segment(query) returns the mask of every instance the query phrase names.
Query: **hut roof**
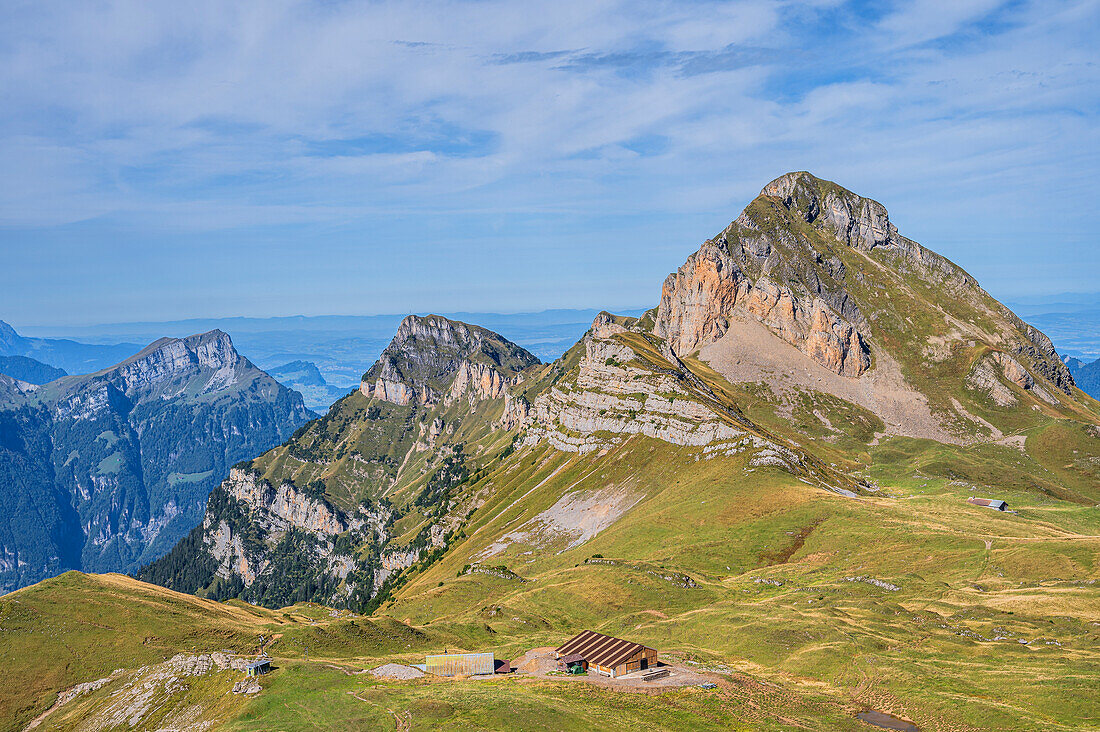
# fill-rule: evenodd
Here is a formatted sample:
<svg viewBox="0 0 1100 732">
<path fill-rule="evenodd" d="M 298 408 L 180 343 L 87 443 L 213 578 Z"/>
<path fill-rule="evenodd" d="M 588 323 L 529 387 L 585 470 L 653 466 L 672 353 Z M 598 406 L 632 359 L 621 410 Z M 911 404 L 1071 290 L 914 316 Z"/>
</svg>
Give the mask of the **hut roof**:
<svg viewBox="0 0 1100 732">
<path fill-rule="evenodd" d="M 589 663 L 607 668 L 612 668 L 624 662 L 631 656 L 647 647 L 637 643 L 611 637 L 589 630 L 585 630 L 568 641 L 556 650 L 559 656 L 579 655 Z"/>
<path fill-rule="evenodd" d="M 969 497 L 968 502 L 974 505 L 989 507 L 994 507 L 1001 508 L 1007 505 L 1005 501 L 997 499 L 992 499 Z"/>
</svg>

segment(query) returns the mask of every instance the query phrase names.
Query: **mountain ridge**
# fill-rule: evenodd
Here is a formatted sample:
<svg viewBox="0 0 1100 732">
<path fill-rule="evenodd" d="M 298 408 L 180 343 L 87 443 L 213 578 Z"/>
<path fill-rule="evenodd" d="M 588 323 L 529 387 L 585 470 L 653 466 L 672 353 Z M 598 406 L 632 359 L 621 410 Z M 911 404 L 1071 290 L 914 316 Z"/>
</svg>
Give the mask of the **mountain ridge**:
<svg viewBox="0 0 1100 732">
<path fill-rule="evenodd" d="M 88 374 L 66 376 L 35 388 L 9 389 L 0 410 L 9 436 L 0 447 L 2 472 L 9 480 L 5 514 L 17 516 L 16 506 L 33 506 L 38 520 L 2 526 L 2 586 L 12 588 L 70 568 L 109 570 L 129 569 L 153 552 L 168 550 L 186 530 L 181 526 L 195 519 L 220 471 L 280 440 L 313 415 L 302 405 L 300 396 L 284 388 L 237 353 L 226 333 L 214 331 L 181 339 L 160 339 L 114 366 Z"/>
</svg>

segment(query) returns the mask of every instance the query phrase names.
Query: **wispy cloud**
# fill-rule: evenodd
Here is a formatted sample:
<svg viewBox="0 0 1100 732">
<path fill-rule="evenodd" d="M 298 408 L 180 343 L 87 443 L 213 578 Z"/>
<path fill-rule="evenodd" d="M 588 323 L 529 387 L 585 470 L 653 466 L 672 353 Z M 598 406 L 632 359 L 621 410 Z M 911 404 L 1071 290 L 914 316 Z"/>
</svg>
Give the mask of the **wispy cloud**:
<svg viewBox="0 0 1100 732">
<path fill-rule="evenodd" d="M 359 241 L 373 263 L 388 255 L 393 241 L 418 238 L 417 217 L 449 221 L 434 234 L 441 248 L 449 236 L 488 242 L 472 254 L 514 278 L 527 277 L 539 304 L 556 304 L 523 259 L 505 258 L 507 231 L 525 217 L 553 216 L 560 232 L 588 226 L 613 260 L 638 255 L 637 242 L 603 235 L 618 220 L 638 225 L 652 248 L 684 252 L 725 222 L 769 179 L 789 169 L 808 168 L 886 201 L 909 233 L 977 270 L 994 246 L 1010 247 L 1026 260 L 1045 230 L 1036 217 L 1056 215 L 1070 241 L 1094 237 L 1085 216 L 1100 168 L 1100 74 L 1094 48 L 1100 17 L 1097 1 L 842 2 L 565 0 L 537 8 L 521 1 L 318 3 L 285 1 L 171 3 L 118 0 L 93 4 L 9 2 L 0 13 L 0 247 L 22 246 L 43 231 L 55 257 L 83 242 L 110 258 L 119 236 L 155 247 L 171 235 L 254 237 L 291 242 L 316 226 L 311 245 L 323 258 L 330 241 Z M 622 284 L 619 302 L 651 300 L 639 284 L 677 264 L 678 254 Z M 334 298 L 333 289 L 315 280 L 301 287 Z M 680 241 L 657 238 L 675 223 Z M 351 289 L 327 306 L 346 309 Z M 355 292 L 378 281 L 364 271 Z M 20 293 L 10 274 L 0 289 Z M 371 237 L 387 230 L 385 246 Z"/>
</svg>

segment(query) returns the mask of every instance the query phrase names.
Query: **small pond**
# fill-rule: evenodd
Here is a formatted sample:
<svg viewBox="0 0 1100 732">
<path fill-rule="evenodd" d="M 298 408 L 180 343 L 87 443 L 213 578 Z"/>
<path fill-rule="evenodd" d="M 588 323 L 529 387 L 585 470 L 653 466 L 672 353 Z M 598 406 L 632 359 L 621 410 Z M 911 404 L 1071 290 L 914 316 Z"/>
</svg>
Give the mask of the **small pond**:
<svg viewBox="0 0 1100 732">
<path fill-rule="evenodd" d="M 898 732 L 919 732 L 919 728 L 913 723 L 887 713 L 873 710 L 857 713 L 856 717 L 861 720 L 877 727 Z"/>
</svg>

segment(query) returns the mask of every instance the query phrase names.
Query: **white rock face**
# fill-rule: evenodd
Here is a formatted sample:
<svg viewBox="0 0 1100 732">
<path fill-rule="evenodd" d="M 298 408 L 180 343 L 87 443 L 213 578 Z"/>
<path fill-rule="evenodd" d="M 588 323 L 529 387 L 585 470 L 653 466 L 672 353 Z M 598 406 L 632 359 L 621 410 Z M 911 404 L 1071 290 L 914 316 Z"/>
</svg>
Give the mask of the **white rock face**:
<svg viewBox="0 0 1100 732">
<path fill-rule="evenodd" d="M 309 496 L 287 482 L 274 487 L 251 472 L 233 468 L 224 485 L 231 496 L 252 507 L 263 507 L 263 511 L 257 515 L 263 528 L 270 531 L 283 531 L 293 528 L 299 528 L 322 536 L 334 536 L 347 530 L 349 526 L 328 505 Z"/>
<path fill-rule="evenodd" d="M 584 453 L 608 449 L 627 435 L 640 434 L 682 446 L 720 446 L 739 452 L 745 438 L 759 439 L 736 426 L 705 403 L 672 373 L 656 372 L 639 364 L 632 349 L 613 338 L 615 330 L 595 329 L 584 339 L 585 355 L 581 360 L 575 384 L 552 388 L 537 398 L 526 420 L 527 433 L 523 444 L 533 445 L 544 439 L 559 450 Z M 611 333 L 610 337 L 596 338 L 595 332 Z M 775 449 L 790 452 L 766 441 L 760 441 Z M 705 454 L 727 454 L 724 449 Z"/>
<path fill-rule="evenodd" d="M 513 396 L 510 392 L 505 392 L 504 412 L 498 424 L 500 428 L 507 431 L 511 431 L 516 429 L 523 425 L 531 414 L 531 406 L 527 399 L 521 396 Z"/>
<path fill-rule="evenodd" d="M 409 404 L 417 397 L 416 393 L 410 386 L 398 381 L 393 381 L 383 378 L 379 378 L 373 384 L 364 380 L 361 384 L 360 391 L 366 396 L 404 406 Z M 420 396 L 430 399 L 431 393 L 426 391 Z"/>
<path fill-rule="evenodd" d="M 227 579 L 238 575 L 247 588 L 271 568 L 270 551 L 288 531 L 296 530 L 308 533 L 316 539 L 310 558 L 320 573 L 343 581 L 359 567 L 356 556 L 341 554 L 335 550 L 334 537 L 349 530 L 375 536 L 380 545 L 388 539 L 386 528 L 393 509 L 379 507 L 372 512 L 362 508 L 348 517 L 322 500 L 315 498 L 287 483 L 274 486 L 247 470 L 233 469 L 221 488 L 242 507 L 250 522 L 266 537 L 261 547 L 250 544 L 223 519 L 208 512 L 204 520 L 203 540 L 210 555 L 218 563 L 217 576 Z M 355 588 L 346 586 L 345 592 L 349 593 Z M 375 586 L 380 585 L 383 580 L 375 580 Z"/>
<path fill-rule="evenodd" d="M 1008 381 L 1048 403 L 1057 404 L 1055 397 L 1038 383 L 1027 369 L 1011 355 L 998 351 L 990 354 L 979 361 L 967 378 L 966 383 L 970 388 L 987 393 L 999 406 L 1010 406 L 1018 401 L 1011 390 L 997 378 L 997 371 Z"/>
<path fill-rule="evenodd" d="M 501 398 L 504 394 L 507 387 L 515 381 L 505 376 L 495 369 L 485 364 L 462 361 L 457 370 L 453 381 L 444 400 L 445 405 L 456 402 L 464 397 L 468 397 L 471 402 L 480 400 Z"/>
</svg>

